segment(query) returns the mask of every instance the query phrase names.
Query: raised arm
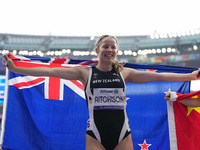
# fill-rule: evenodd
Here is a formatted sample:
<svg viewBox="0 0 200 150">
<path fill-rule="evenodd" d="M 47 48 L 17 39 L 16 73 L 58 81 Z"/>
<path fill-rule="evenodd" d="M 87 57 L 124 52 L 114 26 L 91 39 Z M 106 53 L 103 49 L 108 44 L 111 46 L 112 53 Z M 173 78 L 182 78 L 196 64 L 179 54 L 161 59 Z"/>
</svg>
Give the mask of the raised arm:
<svg viewBox="0 0 200 150">
<path fill-rule="evenodd" d="M 195 80 L 199 78 L 200 77 L 199 74 L 200 69 L 197 70 L 192 72 L 193 73 L 178 74 L 180 73 L 160 73 L 144 71 L 139 71 L 129 68 L 124 68 L 123 73 L 126 82 L 143 83 L 157 81 L 186 81 Z"/>
<path fill-rule="evenodd" d="M 89 72 L 89 68 L 85 66 L 78 66 L 70 68 L 65 68 L 57 67 L 53 68 L 43 67 L 38 67 L 28 68 L 15 66 L 14 62 L 8 56 L 4 56 L 3 58 L 3 62 L 7 67 L 10 71 L 26 75 L 37 76 L 48 76 L 61 78 L 69 80 L 80 80 L 83 84 L 86 82 L 88 73 Z"/>
</svg>

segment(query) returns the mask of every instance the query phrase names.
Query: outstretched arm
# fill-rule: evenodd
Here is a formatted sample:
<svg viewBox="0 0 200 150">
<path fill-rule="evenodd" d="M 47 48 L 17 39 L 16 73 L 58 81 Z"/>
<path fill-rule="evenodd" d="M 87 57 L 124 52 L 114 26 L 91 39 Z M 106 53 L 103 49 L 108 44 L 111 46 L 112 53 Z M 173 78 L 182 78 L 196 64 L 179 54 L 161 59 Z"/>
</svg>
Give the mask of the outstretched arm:
<svg viewBox="0 0 200 150">
<path fill-rule="evenodd" d="M 139 71 L 132 69 L 128 68 L 124 68 L 124 73 L 123 73 L 125 77 L 126 82 L 143 83 L 157 81 L 186 81 L 195 80 L 199 78 L 200 77 L 199 74 L 200 69 L 196 70 L 191 73 L 180 74 L 176 73 L 161 73 L 151 72 L 143 71 Z"/>
<path fill-rule="evenodd" d="M 85 66 L 80 66 L 69 68 L 63 68 L 57 67 L 53 68 L 43 67 L 38 67 L 28 68 L 15 66 L 14 62 L 9 57 L 5 55 L 3 58 L 3 62 L 7 67 L 10 71 L 26 75 L 37 76 L 48 76 L 61 78 L 69 80 L 78 80 L 82 81 L 84 80 L 84 76 L 83 74 L 87 73 L 87 67 Z"/>
</svg>

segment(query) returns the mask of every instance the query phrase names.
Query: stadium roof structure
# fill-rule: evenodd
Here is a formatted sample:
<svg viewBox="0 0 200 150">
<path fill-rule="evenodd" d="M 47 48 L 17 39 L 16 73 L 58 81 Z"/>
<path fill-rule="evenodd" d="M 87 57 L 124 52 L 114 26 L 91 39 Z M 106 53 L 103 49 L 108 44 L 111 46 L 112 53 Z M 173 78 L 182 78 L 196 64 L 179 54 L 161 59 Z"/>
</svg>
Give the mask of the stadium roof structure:
<svg viewBox="0 0 200 150">
<path fill-rule="evenodd" d="M 0 50 L 6 49 L 7 50 L 38 50 L 42 51 L 57 50 L 65 49 L 78 50 L 85 50 L 92 51 L 94 48 L 95 43 L 98 37 L 82 36 L 50 36 L 28 35 L 6 34 L 0 34 Z M 158 38 L 152 39 L 149 35 L 137 36 L 117 36 L 118 40 L 119 40 L 120 50 L 131 50 L 136 51 L 140 49 L 162 48 L 165 47 L 177 47 L 180 45 L 192 45 L 200 43 L 200 34 L 193 34 L 195 35 L 182 36 L 178 37 Z"/>
<path fill-rule="evenodd" d="M 81 50 L 87 50 L 92 51 L 94 47 L 96 41 L 98 37 L 82 36 L 54 36 L 47 36 L 27 35 L 6 34 L 0 34 L 0 49 L 17 50 L 39 50 L 43 51 L 56 50 L 64 49 Z M 144 39 L 146 39 L 150 36 L 119 36 L 121 37 L 117 37 L 119 41 L 120 49 L 124 50 L 125 49 L 135 49 L 137 44 L 139 40 Z"/>
</svg>

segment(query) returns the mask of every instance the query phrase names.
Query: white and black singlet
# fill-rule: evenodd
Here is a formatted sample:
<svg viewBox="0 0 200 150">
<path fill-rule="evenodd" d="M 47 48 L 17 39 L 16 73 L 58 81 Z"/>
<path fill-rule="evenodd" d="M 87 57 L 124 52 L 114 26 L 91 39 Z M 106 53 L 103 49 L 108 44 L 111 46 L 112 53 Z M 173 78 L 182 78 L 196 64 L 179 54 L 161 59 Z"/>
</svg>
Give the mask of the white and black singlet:
<svg viewBox="0 0 200 150">
<path fill-rule="evenodd" d="M 126 86 L 123 78 L 121 73 L 115 73 L 114 69 L 108 72 L 103 72 L 99 70 L 95 66 L 90 68 L 89 78 L 87 84 L 85 88 L 85 93 L 87 101 L 89 113 L 89 117 L 87 130 L 87 134 L 96 139 L 108 150 L 113 150 L 117 144 L 130 134 L 130 130 L 127 116 L 126 111 Z"/>
</svg>

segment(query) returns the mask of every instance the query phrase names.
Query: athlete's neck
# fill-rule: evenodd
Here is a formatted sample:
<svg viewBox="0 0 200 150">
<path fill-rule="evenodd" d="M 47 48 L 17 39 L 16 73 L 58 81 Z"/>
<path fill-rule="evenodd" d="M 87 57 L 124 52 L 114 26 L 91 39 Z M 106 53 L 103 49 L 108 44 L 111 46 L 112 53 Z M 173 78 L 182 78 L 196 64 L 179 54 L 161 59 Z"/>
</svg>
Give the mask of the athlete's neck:
<svg viewBox="0 0 200 150">
<path fill-rule="evenodd" d="M 114 68 L 112 68 L 112 64 L 108 65 L 110 64 L 104 64 L 98 63 L 96 66 L 97 69 L 101 71 L 106 72 L 110 71 Z"/>
</svg>

